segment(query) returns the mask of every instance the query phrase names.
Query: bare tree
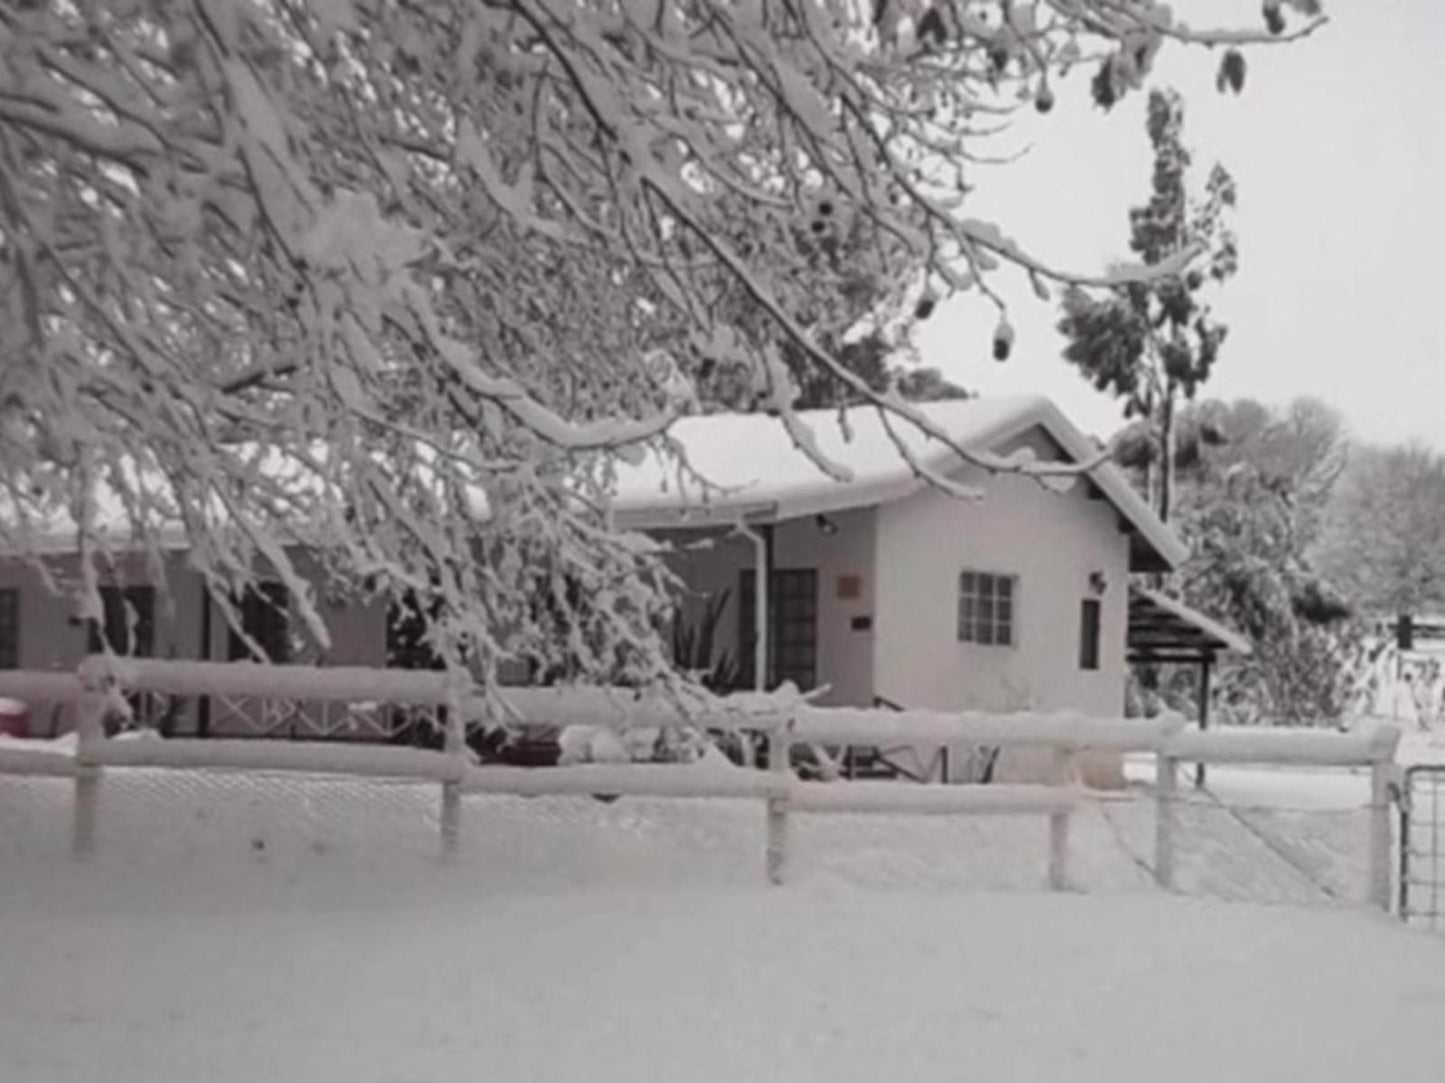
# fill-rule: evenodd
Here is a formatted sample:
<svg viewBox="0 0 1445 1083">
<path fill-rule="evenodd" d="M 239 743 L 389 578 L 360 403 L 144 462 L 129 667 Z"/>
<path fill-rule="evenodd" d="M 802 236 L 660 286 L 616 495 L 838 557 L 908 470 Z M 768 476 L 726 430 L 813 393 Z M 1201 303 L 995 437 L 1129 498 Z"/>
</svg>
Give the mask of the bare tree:
<svg viewBox="0 0 1445 1083">
<path fill-rule="evenodd" d="M 625 668 L 639 680 L 669 672 L 655 611 L 663 574 L 604 514 L 611 457 L 660 434 L 691 402 L 694 380 L 706 366 L 734 367 L 807 449 L 780 343 L 862 396 L 926 426 L 901 398 L 878 395 L 819 344 L 851 315 L 848 292 L 975 291 L 999 310 L 994 352 L 1006 356 L 1014 336 L 992 276 L 1010 267 L 1037 280 L 1101 287 L 1181 272 L 1194 254 L 1095 277 L 1055 269 L 967 211 L 968 180 L 980 131 L 996 128 L 1020 97 L 1047 111 L 1061 70 L 1091 64 L 1100 101 L 1139 86 L 1166 41 L 1224 48 L 1227 83 L 1239 88 L 1245 43 L 1294 39 L 1320 25 L 1312 2 L 1293 3 L 1306 16 L 1286 32 L 1274 5 L 1267 29 L 1195 30 L 1154 0 L 946 3 L 893 0 L 679 0 L 675 3 L 551 0 L 189 0 L 30 0 L 0 9 L 0 470 L 6 488 L 1 540 L 26 550 L 48 529 L 73 529 L 87 557 L 108 542 L 100 526 L 117 511 L 154 553 L 163 527 L 181 531 L 199 568 L 219 585 L 266 573 L 285 580 L 317 639 L 327 633 L 287 545 L 317 545 L 343 577 L 425 602 L 447 661 L 469 660 L 484 680 L 537 629 L 535 599 L 545 593 L 564 615 L 588 605 L 572 644 L 586 670 Z M 100 612 L 92 572 L 79 594 L 84 616 Z M 855 258 L 833 258 L 845 234 Z"/>
<path fill-rule="evenodd" d="M 1378 617 L 1407 616 L 1445 604 L 1445 457 L 1417 444 L 1385 448 L 1361 448 L 1356 452 L 1329 512 L 1327 530 L 1320 547 L 1320 561 L 1366 612 Z"/>
</svg>

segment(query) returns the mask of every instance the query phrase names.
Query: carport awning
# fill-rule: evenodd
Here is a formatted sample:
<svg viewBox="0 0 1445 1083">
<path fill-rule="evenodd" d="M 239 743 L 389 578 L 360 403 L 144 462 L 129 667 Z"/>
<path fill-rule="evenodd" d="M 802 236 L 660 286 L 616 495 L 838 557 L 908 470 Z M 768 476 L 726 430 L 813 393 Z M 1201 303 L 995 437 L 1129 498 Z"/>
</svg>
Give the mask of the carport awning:
<svg viewBox="0 0 1445 1083">
<path fill-rule="evenodd" d="M 1131 586 L 1129 596 L 1127 638 L 1127 658 L 1130 663 L 1162 662 L 1197 663 L 1209 662 L 1223 652 L 1251 653 L 1250 645 L 1242 636 L 1181 602 L 1156 591 Z"/>
</svg>

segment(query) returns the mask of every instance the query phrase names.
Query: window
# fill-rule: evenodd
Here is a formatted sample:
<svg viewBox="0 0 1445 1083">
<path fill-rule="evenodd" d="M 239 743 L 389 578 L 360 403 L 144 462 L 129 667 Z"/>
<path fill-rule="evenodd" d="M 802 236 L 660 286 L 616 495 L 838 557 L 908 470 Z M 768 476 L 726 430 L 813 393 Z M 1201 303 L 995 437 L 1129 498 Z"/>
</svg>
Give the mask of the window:
<svg viewBox="0 0 1445 1083">
<path fill-rule="evenodd" d="M 13 588 L 0 590 L 0 669 L 16 669 L 19 665 L 19 636 L 20 630 L 19 591 Z"/>
<path fill-rule="evenodd" d="M 960 641 L 986 645 L 1011 646 L 1015 641 L 1015 622 L 1016 576 L 965 570 L 960 577 L 958 620 L 958 637 Z"/>
<path fill-rule="evenodd" d="M 103 612 L 103 620 L 90 622 L 88 646 L 89 653 L 97 653 L 107 648 L 115 654 L 139 657 L 152 656 L 154 645 L 154 588 L 147 586 L 120 587 L 116 586 L 102 586 L 100 590 Z"/>
<path fill-rule="evenodd" d="M 817 684 L 817 572 L 813 569 L 775 569 L 770 577 L 769 610 L 769 688 L 790 680 L 801 690 L 809 690 Z M 742 571 L 739 587 L 739 685 L 746 688 L 755 687 L 756 576 L 753 569 Z"/>
<path fill-rule="evenodd" d="M 442 669 L 445 665 L 426 639 L 430 621 L 440 611 L 440 599 L 430 605 L 430 617 L 423 612 L 421 604 L 414 593 L 409 593 L 402 602 L 391 601 L 388 608 L 386 635 L 387 667 L 410 669 Z"/>
<path fill-rule="evenodd" d="M 1084 670 L 1098 670 L 1100 666 L 1101 603 L 1098 599 L 1088 598 L 1081 601 L 1079 667 Z"/>
<path fill-rule="evenodd" d="M 244 637 L 232 629 L 229 636 L 228 657 L 231 661 L 250 659 L 278 664 L 288 663 L 291 658 L 289 594 L 283 583 L 263 582 L 249 586 L 235 603 L 239 609 Z"/>
</svg>

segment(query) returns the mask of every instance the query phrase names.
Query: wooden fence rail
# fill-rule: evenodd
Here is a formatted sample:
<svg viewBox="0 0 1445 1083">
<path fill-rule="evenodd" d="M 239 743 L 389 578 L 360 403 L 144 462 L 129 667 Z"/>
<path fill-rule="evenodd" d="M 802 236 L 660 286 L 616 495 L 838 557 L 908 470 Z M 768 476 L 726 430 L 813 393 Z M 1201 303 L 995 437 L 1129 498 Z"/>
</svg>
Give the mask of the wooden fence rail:
<svg viewBox="0 0 1445 1083">
<path fill-rule="evenodd" d="M 1395 759 L 1401 733 L 1395 725 L 1380 725 L 1359 733 L 1300 730 L 1243 728 L 1175 731 L 1164 737 L 1157 748 L 1155 878 L 1162 888 L 1174 887 L 1177 785 L 1179 763 L 1303 766 L 1370 767 L 1371 773 L 1369 848 L 1367 897 L 1371 904 L 1389 912 L 1392 900 L 1391 877 L 1392 828 L 1391 823 L 1391 784 L 1397 771 Z"/>
<path fill-rule="evenodd" d="M 1180 762 L 1371 767 L 1369 899 L 1387 910 L 1390 905 L 1390 786 L 1400 731 L 1388 725 L 1365 733 L 1268 730 L 1188 729 L 1176 714 L 1149 720 L 1091 718 L 1078 714 L 897 711 L 813 707 L 797 697 L 751 695 L 682 703 L 661 695 L 607 688 L 505 689 L 498 703 L 480 699 L 434 672 L 94 658 L 84 661 L 75 674 L 0 671 L 0 696 L 79 704 L 78 736 L 73 755 L 0 743 L 0 774 L 69 777 L 75 781 L 73 852 L 83 857 L 95 847 L 98 793 L 105 767 L 279 771 L 413 779 L 440 783 L 442 853 L 454 854 L 459 839 L 461 794 L 579 794 L 763 800 L 767 809 L 766 871 L 779 884 L 786 876 L 789 816 L 793 813 L 874 813 L 1043 816 L 1048 818 L 1048 879 L 1056 889 L 1066 884 L 1070 823 L 1087 793 L 1072 782 L 1072 760 L 1082 750 L 1152 752 L 1157 758 L 1154 873 L 1159 886 L 1173 888 L 1175 867 L 1177 775 Z M 130 692 L 294 698 L 313 701 L 451 706 L 447 743 L 443 751 L 370 744 L 144 737 L 105 738 L 103 716 Z M 767 771 L 706 765 L 596 764 L 541 768 L 474 765 L 460 737 L 466 718 L 496 718 L 498 709 L 522 724 L 675 727 L 761 731 L 769 738 Z M 919 785 L 872 781 L 803 782 L 791 770 L 793 746 L 856 744 L 1023 746 L 1054 749 L 1051 784 Z"/>
</svg>

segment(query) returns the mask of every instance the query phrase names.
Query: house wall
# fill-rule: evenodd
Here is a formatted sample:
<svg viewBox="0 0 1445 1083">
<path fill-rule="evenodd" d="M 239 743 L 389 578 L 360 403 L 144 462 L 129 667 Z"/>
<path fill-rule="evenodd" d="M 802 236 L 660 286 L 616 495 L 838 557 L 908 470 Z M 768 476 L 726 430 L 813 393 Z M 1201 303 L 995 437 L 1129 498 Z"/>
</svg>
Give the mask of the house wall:
<svg viewBox="0 0 1445 1083">
<path fill-rule="evenodd" d="M 922 708 L 1037 709 L 1075 709 L 1094 715 L 1120 716 L 1124 702 L 1128 537 L 1119 529 L 1114 508 L 1107 500 L 1090 499 L 1082 479 L 1068 493 L 1056 494 L 1025 478 L 966 470 L 958 478 L 984 487 L 984 500 L 970 503 L 929 490 L 880 509 L 877 532 L 878 592 L 874 670 L 877 693 L 906 706 Z M 957 633 L 959 575 L 964 569 L 1018 575 L 1013 646 L 986 646 L 960 642 Z M 1091 595 L 1089 574 L 1102 571 L 1108 583 L 1102 601 L 1100 669 L 1087 672 L 1079 668 L 1080 602 Z M 1037 431 L 1019 440 L 1045 460 L 1056 457 L 1050 440 Z"/>
<path fill-rule="evenodd" d="M 831 688 L 818 702 L 836 705 L 870 705 L 873 693 L 873 632 L 870 627 L 854 628 L 855 618 L 872 619 L 875 594 L 873 572 L 877 511 L 869 508 L 829 516 L 837 531 L 826 535 L 812 517 L 775 525 L 773 548 L 775 567 L 782 569 L 814 569 L 818 576 L 818 642 L 817 669 L 819 682 Z M 655 536 L 680 548 L 666 560 L 687 586 L 683 599 L 684 620 L 698 621 L 709 597 L 728 591 L 728 599 L 718 624 L 715 657 L 729 652 L 736 660 L 739 647 L 739 606 L 737 597 L 741 572 L 756 565 L 755 543 L 735 533 L 660 532 Z M 839 598 L 839 578 L 857 577 L 858 592 L 855 598 Z M 710 537 L 712 545 L 701 549 L 694 544 Z"/>
<path fill-rule="evenodd" d="M 56 589 L 52 590 L 35 564 L 15 559 L 0 560 L 0 589 L 19 590 L 19 666 L 23 669 L 62 671 L 74 669 L 85 656 L 88 645 L 87 628 L 71 620 L 74 609 L 73 593 L 79 578 L 79 557 L 68 555 L 45 559 L 45 565 Z M 203 653 L 203 578 L 189 566 L 185 554 L 176 552 L 165 559 L 158 577 L 141 556 L 117 557 L 100 577 L 103 585 L 156 586 L 154 658 L 227 660 L 229 628 L 219 606 L 210 606 L 210 650 Z M 308 643 L 298 617 L 293 616 L 293 630 L 302 644 L 295 660 L 341 665 L 385 665 L 385 605 L 363 605 L 349 599 L 329 599 L 318 589 L 318 605 L 332 635 L 331 649 L 323 654 Z M 246 702 L 230 708 L 213 701 L 210 712 L 210 730 L 215 735 L 255 733 L 258 723 L 258 708 Z M 70 711 L 56 704 L 32 704 L 32 731 L 42 736 L 74 728 Z M 175 733 L 196 733 L 201 711 L 198 701 L 188 701 L 175 718 Z M 292 552 L 299 571 L 314 583 L 320 580 L 320 570 L 305 554 Z"/>
</svg>

